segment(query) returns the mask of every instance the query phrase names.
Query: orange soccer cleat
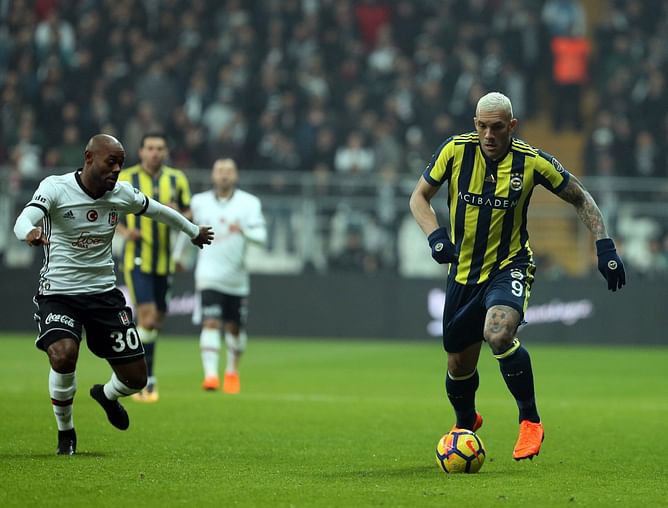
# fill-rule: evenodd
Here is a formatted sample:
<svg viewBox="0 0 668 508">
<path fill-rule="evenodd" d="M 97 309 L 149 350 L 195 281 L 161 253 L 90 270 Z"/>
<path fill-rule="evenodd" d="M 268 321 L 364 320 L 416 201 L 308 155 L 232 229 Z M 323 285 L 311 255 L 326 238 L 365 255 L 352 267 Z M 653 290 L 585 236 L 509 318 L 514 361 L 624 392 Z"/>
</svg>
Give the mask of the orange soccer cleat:
<svg viewBox="0 0 668 508">
<path fill-rule="evenodd" d="M 223 386 L 223 392 L 229 394 L 238 394 L 240 391 L 240 383 L 239 374 L 236 372 L 227 372 L 224 377 Z"/>
<path fill-rule="evenodd" d="M 483 419 L 480 413 L 476 412 L 475 419 L 474 423 L 471 429 L 465 429 L 475 432 L 481 427 L 483 423 Z M 456 424 L 452 427 L 451 431 L 461 430 Z"/>
<path fill-rule="evenodd" d="M 204 380 L 202 384 L 202 388 L 207 391 L 214 391 L 220 389 L 220 378 L 216 375 L 211 376 L 207 376 Z"/>
<path fill-rule="evenodd" d="M 519 434 L 513 453 L 513 458 L 518 461 L 527 458 L 532 459 L 533 457 L 538 455 L 544 438 L 544 429 L 542 423 L 535 423 L 528 420 L 523 420 L 520 424 Z"/>
</svg>

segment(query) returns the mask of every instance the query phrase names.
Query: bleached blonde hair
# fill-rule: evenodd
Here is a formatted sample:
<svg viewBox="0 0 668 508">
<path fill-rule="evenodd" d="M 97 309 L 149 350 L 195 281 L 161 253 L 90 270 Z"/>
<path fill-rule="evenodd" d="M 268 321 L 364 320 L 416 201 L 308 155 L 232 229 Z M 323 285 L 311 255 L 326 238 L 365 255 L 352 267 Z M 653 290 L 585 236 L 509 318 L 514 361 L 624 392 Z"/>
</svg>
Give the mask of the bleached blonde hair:
<svg viewBox="0 0 668 508">
<path fill-rule="evenodd" d="M 505 95 L 499 92 L 490 92 L 480 98 L 476 107 L 476 116 L 478 116 L 480 112 L 500 111 L 506 113 L 509 118 L 513 118 L 512 104 L 509 98 Z"/>
</svg>

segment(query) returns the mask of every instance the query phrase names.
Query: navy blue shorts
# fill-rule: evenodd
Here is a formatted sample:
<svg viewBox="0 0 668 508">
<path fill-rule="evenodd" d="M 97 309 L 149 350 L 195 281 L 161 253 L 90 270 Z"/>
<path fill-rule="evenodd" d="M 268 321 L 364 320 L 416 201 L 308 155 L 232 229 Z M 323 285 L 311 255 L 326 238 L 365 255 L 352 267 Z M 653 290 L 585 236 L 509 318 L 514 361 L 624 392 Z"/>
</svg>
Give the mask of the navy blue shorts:
<svg viewBox="0 0 668 508">
<path fill-rule="evenodd" d="M 454 353 L 462 351 L 471 345 L 484 340 L 483 333 L 486 314 L 488 309 L 496 305 L 508 306 L 517 310 L 520 314 L 520 321 L 524 316 L 524 312 L 528 303 L 531 285 L 534 277 L 535 266 L 530 264 L 509 267 L 496 273 L 485 282 L 477 285 L 462 285 L 449 278 L 446 293 L 446 298 L 443 316 L 443 344 L 446 351 Z"/>
<path fill-rule="evenodd" d="M 154 303 L 159 311 L 166 312 L 167 308 L 168 295 L 171 284 L 171 277 L 166 275 L 156 275 L 145 273 L 138 269 L 134 269 L 129 272 L 125 271 L 125 281 L 129 291 L 132 300 L 135 305 L 150 303 Z"/>
<path fill-rule="evenodd" d="M 82 339 L 82 333 L 85 329 L 87 346 L 96 356 L 106 359 L 112 364 L 126 363 L 144 356 L 144 349 L 135 327 L 131 310 L 127 305 L 124 297 L 120 290 L 114 289 L 105 293 L 76 295 L 39 295 L 34 298 L 38 309 L 34 316 L 40 332 L 35 345 L 46 352 L 51 344 L 65 337 L 72 338 L 79 344 Z"/>
<path fill-rule="evenodd" d="M 201 297 L 202 319 L 214 319 L 234 323 L 242 327 L 245 325 L 247 313 L 247 298 L 228 294 L 213 290 L 201 290 Z"/>
</svg>

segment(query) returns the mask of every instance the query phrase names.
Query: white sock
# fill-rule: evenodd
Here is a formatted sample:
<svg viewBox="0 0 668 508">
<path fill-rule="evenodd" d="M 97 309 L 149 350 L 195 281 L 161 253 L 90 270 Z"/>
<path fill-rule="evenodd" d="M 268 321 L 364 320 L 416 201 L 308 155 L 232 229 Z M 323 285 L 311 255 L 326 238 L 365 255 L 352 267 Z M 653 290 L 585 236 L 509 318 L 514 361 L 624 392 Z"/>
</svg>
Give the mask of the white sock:
<svg viewBox="0 0 668 508">
<path fill-rule="evenodd" d="M 226 331 L 225 336 L 227 351 L 227 361 L 225 371 L 227 373 L 233 373 L 238 371 L 239 361 L 245 347 L 246 338 L 245 336 L 245 332 L 241 332 L 236 336 Z"/>
<path fill-rule="evenodd" d="M 202 328 L 200 336 L 200 343 L 201 357 L 205 378 L 208 377 L 218 376 L 219 368 L 219 359 L 221 344 L 221 335 L 220 330 L 213 328 Z"/>
<path fill-rule="evenodd" d="M 228 348 L 226 356 L 227 356 L 227 360 L 226 364 L 225 373 L 233 373 L 237 372 L 238 357 L 238 353 L 234 350 Z"/>
<path fill-rule="evenodd" d="M 76 385 L 75 372 L 67 373 L 59 373 L 50 368 L 49 377 L 49 391 L 52 402 L 53 411 L 56 419 L 57 425 L 59 431 L 69 430 L 74 428 L 73 421 L 73 400 L 76 390 Z"/>
<path fill-rule="evenodd" d="M 128 396 L 134 393 L 141 391 L 140 389 L 131 388 L 124 384 L 117 376 L 115 372 L 112 372 L 111 378 L 104 386 L 104 393 L 108 400 L 116 400 L 120 397 Z"/>
</svg>

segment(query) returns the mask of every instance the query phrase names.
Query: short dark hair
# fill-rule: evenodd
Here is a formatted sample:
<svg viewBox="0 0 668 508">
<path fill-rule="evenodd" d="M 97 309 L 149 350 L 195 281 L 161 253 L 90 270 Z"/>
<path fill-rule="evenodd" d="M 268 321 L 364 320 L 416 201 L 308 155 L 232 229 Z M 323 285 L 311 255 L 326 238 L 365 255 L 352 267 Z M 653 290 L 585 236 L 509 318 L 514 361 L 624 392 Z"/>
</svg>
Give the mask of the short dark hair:
<svg viewBox="0 0 668 508">
<path fill-rule="evenodd" d="M 167 137 L 164 133 L 160 132 L 148 132 L 143 135 L 140 142 L 140 148 L 144 147 L 145 140 L 149 138 L 159 138 L 163 140 L 168 147 L 168 141 Z"/>
</svg>

